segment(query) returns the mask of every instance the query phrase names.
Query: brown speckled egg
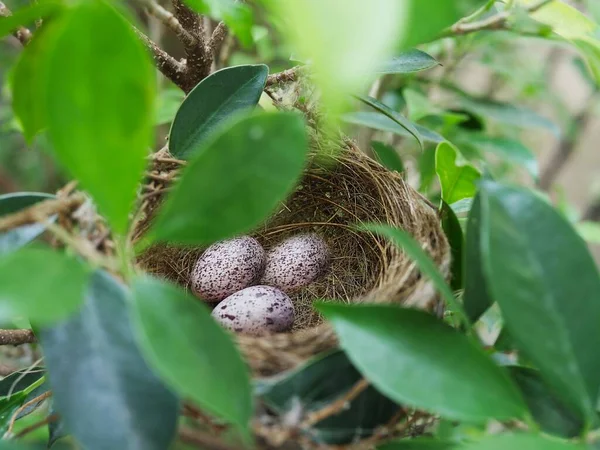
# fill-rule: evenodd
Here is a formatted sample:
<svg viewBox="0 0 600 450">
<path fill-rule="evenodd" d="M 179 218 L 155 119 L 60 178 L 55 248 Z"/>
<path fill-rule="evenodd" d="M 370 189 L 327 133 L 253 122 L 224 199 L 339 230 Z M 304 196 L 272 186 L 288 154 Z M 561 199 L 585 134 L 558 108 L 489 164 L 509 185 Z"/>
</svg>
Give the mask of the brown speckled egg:
<svg viewBox="0 0 600 450">
<path fill-rule="evenodd" d="M 210 302 L 217 302 L 240 290 L 257 283 L 262 275 L 265 265 L 265 254 L 264 250 L 257 240 L 251 237 L 245 236 L 214 243 L 201 255 L 192 272 L 191 279 L 192 290 L 199 297 Z"/>
<path fill-rule="evenodd" d="M 244 289 L 230 296 L 217 305 L 212 312 L 212 316 L 225 328 L 233 331 L 251 335 L 259 335 L 271 332 L 281 332 L 290 330 L 294 321 L 294 310 L 292 300 L 283 292 L 270 286 L 253 286 Z"/>
<path fill-rule="evenodd" d="M 309 284 L 314 281 L 327 270 L 330 262 L 330 254 L 327 244 L 317 235 L 313 233 L 298 235 L 285 240 L 268 252 L 266 268 L 260 283 L 276 287 L 286 292 L 292 292 Z"/>
</svg>

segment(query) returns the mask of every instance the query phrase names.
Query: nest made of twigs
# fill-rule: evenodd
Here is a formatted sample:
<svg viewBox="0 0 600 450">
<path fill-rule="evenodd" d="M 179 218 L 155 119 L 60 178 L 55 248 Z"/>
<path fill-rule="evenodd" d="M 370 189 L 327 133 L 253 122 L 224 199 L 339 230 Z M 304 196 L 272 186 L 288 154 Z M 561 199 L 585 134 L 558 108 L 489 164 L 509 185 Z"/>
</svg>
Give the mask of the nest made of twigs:
<svg viewBox="0 0 600 450">
<path fill-rule="evenodd" d="M 440 221 L 435 208 L 407 184 L 398 173 L 389 171 L 357 149 L 353 143 L 346 140 L 327 164 L 314 153 L 301 181 L 294 192 L 266 223 L 252 233 L 267 250 L 287 237 L 306 232 L 314 232 L 324 238 L 332 252 L 332 265 L 324 277 L 291 296 L 296 310 L 296 322 L 292 332 L 257 337 L 236 335 L 239 346 L 255 375 L 271 375 L 290 368 L 318 353 L 335 347 L 336 339 L 331 329 L 312 308 L 313 301 L 320 300 L 348 303 L 368 302 L 379 303 L 397 303 L 430 311 L 437 306 L 437 298 L 431 283 L 422 277 L 414 262 L 399 249 L 385 240 L 366 231 L 359 231 L 355 225 L 362 223 L 383 223 L 408 231 L 431 256 L 444 275 L 448 276 L 450 255 L 447 241 L 440 227 Z M 168 279 L 188 289 L 192 267 L 204 249 L 156 245 L 147 250 L 139 259 L 139 263 L 146 271 Z M 138 225 L 137 235 L 141 236 L 149 226 L 166 188 L 181 165 L 163 152 L 154 159 L 154 168 L 145 189 L 144 218 Z"/>
</svg>

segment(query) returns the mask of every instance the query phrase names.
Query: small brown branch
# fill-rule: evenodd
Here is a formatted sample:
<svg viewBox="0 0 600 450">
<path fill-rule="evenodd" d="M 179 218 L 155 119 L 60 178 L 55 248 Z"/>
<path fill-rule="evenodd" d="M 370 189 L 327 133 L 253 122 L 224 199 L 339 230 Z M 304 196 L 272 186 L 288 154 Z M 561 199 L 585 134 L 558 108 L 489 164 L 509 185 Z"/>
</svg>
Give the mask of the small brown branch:
<svg viewBox="0 0 600 450">
<path fill-rule="evenodd" d="M 211 35 L 208 45 L 210 51 L 214 59 L 219 53 L 222 45 L 227 34 L 227 28 L 224 22 L 220 22 L 215 28 Z"/>
<path fill-rule="evenodd" d="M 34 431 L 42 427 L 54 422 L 59 421 L 60 417 L 56 412 L 39 421 L 25 428 L 21 431 L 15 436 L 16 439 L 21 438 Z"/>
<path fill-rule="evenodd" d="M 26 329 L 0 329 L 0 345 L 19 345 L 28 344 L 36 342 L 36 338 L 32 330 Z"/>
<path fill-rule="evenodd" d="M 12 416 L 7 430 L 6 435 L 10 435 L 19 416 L 24 410 L 31 406 L 39 403 L 45 400 L 50 397 L 51 397 L 52 393 L 51 391 L 47 391 L 39 396 L 27 402 L 21 406 L 14 412 Z"/>
<path fill-rule="evenodd" d="M 148 13 L 156 18 L 160 21 L 177 36 L 180 41 L 187 47 L 194 47 L 198 42 L 196 36 L 190 33 L 178 19 L 175 15 L 157 3 L 152 0 L 138 0 Z"/>
<path fill-rule="evenodd" d="M 278 73 L 275 73 L 268 76 L 266 84 L 267 87 L 270 86 L 285 82 L 291 82 L 296 80 L 299 74 L 299 73 L 303 66 L 296 66 Z"/>
<path fill-rule="evenodd" d="M 180 0 L 172 0 L 173 8 L 174 6 L 175 15 L 185 30 L 194 35 L 200 34 L 203 30 L 202 29 L 202 17 L 197 13 L 191 9 Z"/>
<path fill-rule="evenodd" d="M 30 30 L 24 27 L 20 26 L 12 33 L 21 43 L 24 46 L 28 44 L 32 37 L 32 34 Z M 0 1 L 0 17 L 7 17 L 12 15 L 11 11 L 8 9 L 2 1 Z"/>
<path fill-rule="evenodd" d="M 342 411 L 346 408 L 348 403 L 354 400 L 359 395 L 369 386 L 369 382 L 365 379 L 361 379 L 343 396 L 330 404 L 319 410 L 311 413 L 308 415 L 303 425 L 307 427 L 311 426 L 325 419 Z"/>
<path fill-rule="evenodd" d="M 80 206 L 86 200 L 82 193 L 66 198 L 45 200 L 15 213 L 0 218 L 0 232 L 7 231 L 19 226 L 38 222 L 41 217 L 49 217 L 56 214 L 69 212 Z"/>
<path fill-rule="evenodd" d="M 183 442 L 187 444 L 193 445 L 199 448 L 210 450 L 241 450 L 243 447 L 237 447 L 226 443 L 219 439 L 188 427 L 182 427 L 179 431 L 179 439 Z"/>
</svg>

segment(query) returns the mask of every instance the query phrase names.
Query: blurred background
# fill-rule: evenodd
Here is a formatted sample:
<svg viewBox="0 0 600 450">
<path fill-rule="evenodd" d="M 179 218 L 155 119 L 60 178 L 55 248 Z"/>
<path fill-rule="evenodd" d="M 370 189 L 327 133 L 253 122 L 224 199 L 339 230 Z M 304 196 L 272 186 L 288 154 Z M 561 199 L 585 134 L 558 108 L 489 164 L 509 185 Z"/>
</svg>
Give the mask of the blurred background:
<svg viewBox="0 0 600 450">
<path fill-rule="evenodd" d="M 367 116 L 356 114 L 348 116 L 346 132 L 355 137 L 364 151 L 371 153 L 371 141 L 378 141 L 394 149 L 401 160 L 409 182 L 435 202 L 439 197 L 433 157 L 437 139 L 446 138 L 457 146 L 464 157 L 495 177 L 518 181 L 545 192 L 564 214 L 578 224 L 600 262 L 600 228 L 592 224 L 600 220 L 600 96 L 580 56 L 572 47 L 561 41 L 527 35 L 529 23 L 523 23 L 523 36 L 503 31 L 483 32 L 443 40 L 421 47 L 441 64 L 435 69 L 404 76 L 384 76 L 373 82 L 369 93 L 432 133 L 423 152 L 411 138 L 386 130 L 385 124 L 370 124 Z M 67 181 L 62 171 L 53 161 L 49 145 L 42 132 L 31 142 L 25 142 L 11 110 L 10 85 L 10 68 L 19 55 L 22 46 L 15 38 L 0 40 L 0 194 L 21 191 L 55 192 Z M 296 65 L 277 31 L 271 28 L 257 10 L 252 33 L 255 45 L 244 49 L 231 35 L 225 39 L 215 68 L 248 63 L 267 63 L 273 73 Z M 159 75 L 159 100 L 156 110 L 157 140 L 155 149 L 162 147 L 171 122 L 184 94 Z M 175 57 L 184 56 L 177 40 L 156 20 L 136 11 L 149 36 Z M 598 0 L 569 2 L 591 16 L 600 14 Z M 23 3 L 14 0 L 6 6 L 16 9 Z M 206 25 L 209 33 L 216 23 L 208 21 Z"/>
</svg>

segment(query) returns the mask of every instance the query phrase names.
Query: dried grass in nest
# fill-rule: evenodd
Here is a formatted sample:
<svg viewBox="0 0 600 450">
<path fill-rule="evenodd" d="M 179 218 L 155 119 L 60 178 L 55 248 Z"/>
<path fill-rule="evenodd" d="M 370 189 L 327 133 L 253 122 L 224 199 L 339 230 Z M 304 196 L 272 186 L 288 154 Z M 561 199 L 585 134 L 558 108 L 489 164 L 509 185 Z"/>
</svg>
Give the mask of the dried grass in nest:
<svg viewBox="0 0 600 450">
<path fill-rule="evenodd" d="M 336 344 L 334 333 L 312 308 L 315 299 L 348 303 L 369 302 L 395 303 L 430 310 L 437 306 L 437 297 L 430 282 L 422 278 L 414 263 L 399 249 L 371 233 L 357 230 L 356 225 L 362 222 L 383 223 L 404 229 L 413 235 L 433 258 L 444 274 L 448 275 L 450 258 L 448 244 L 441 229 L 436 209 L 405 183 L 399 174 L 390 172 L 361 152 L 349 141 L 345 141 L 333 164 L 322 165 L 314 156 L 296 190 L 273 216 L 252 234 L 268 249 L 290 236 L 306 232 L 316 232 L 326 240 L 332 253 L 332 265 L 326 276 L 292 296 L 296 311 L 296 322 L 292 332 L 258 337 L 237 335 L 238 344 L 256 375 L 271 375 L 292 367 L 317 353 L 333 348 Z M 189 280 L 192 267 L 203 250 L 199 248 L 181 248 L 158 245 L 146 251 L 139 259 L 139 263 L 145 270 L 173 281 L 189 289 Z M 168 183 L 161 180 L 172 178 L 178 167 L 165 153 L 155 159 L 155 171 L 145 191 L 158 194 L 148 196 L 144 204 L 146 217 L 138 226 L 137 235 L 141 236 L 148 227 L 155 210 L 159 204 L 162 191 Z"/>
</svg>

